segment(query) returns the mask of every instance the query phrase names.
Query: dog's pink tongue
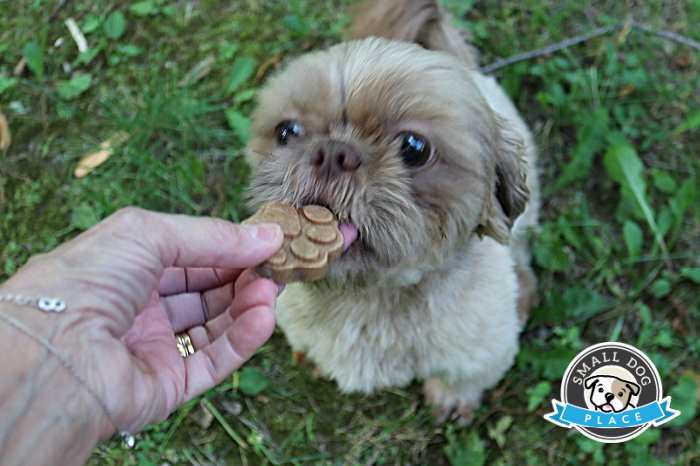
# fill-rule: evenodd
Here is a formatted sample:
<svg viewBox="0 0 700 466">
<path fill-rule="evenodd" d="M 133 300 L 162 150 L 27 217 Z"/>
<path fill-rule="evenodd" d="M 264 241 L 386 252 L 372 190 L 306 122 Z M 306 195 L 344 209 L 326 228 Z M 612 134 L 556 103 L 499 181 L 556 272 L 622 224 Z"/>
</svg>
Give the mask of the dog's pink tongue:
<svg viewBox="0 0 700 466">
<path fill-rule="evenodd" d="M 344 243 L 343 251 L 347 251 L 358 236 L 358 230 L 356 226 L 348 222 L 340 223 L 339 228 L 343 237 Z"/>
</svg>

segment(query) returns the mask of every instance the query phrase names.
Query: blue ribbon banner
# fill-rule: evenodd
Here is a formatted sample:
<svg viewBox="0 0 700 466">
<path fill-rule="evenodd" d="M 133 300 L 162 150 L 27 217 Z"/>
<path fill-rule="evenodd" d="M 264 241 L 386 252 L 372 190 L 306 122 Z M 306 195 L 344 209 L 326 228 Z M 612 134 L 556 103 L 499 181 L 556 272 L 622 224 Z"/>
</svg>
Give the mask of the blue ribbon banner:
<svg viewBox="0 0 700 466">
<path fill-rule="evenodd" d="M 617 413 L 608 413 L 586 409 L 568 403 L 564 404 L 556 400 L 551 400 L 555 411 L 544 416 L 547 420 L 563 427 L 569 428 L 576 426 L 595 428 L 619 428 L 634 427 L 650 423 L 656 426 L 666 423 L 680 414 L 677 410 L 670 408 L 670 397 L 643 406 Z"/>
</svg>

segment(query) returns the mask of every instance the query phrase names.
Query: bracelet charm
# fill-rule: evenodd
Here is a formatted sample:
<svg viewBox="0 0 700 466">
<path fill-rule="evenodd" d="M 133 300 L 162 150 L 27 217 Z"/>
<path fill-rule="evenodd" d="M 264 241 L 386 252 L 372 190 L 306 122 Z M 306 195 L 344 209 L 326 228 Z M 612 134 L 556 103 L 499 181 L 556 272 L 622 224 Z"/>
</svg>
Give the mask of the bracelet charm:
<svg viewBox="0 0 700 466">
<path fill-rule="evenodd" d="M 34 307 L 43 312 L 50 313 L 61 313 L 65 311 L 67 307 L 64 300 L 57 298 L 41 297 L 37 299 L 23 296 L 18 294 L 11 294 L 0 294 L 0 302 L 2 301 L 11 302 L 20 306 L 29 306 Z"/>
</svg>

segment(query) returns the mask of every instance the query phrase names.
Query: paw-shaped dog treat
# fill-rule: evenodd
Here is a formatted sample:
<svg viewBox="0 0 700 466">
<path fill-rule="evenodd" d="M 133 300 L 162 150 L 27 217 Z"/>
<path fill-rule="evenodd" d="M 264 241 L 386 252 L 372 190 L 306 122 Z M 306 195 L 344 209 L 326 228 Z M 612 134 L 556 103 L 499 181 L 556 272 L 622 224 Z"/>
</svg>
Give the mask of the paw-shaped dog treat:
<svg viewBox="0 0 700 466">
<path fill-rule="evenodd" d="M 283 203 L 270 203 L 262 206 L 258 212 L 243 222 L 248 224 L 275 223 L 280 225 L 284 233 L 284 242 L 282 248 L 265 263 L 258 267 L 258 273 L 279 283 L 287 283 L 299 281 L 307 282 L 320 280 L 326 276 L 330 261 L 339 258 L 343 251 L 343 238 L 338 226 L 338 222 L 333 213 L 324 207 L 311 205 L 298 209 Z"/>
</svg>

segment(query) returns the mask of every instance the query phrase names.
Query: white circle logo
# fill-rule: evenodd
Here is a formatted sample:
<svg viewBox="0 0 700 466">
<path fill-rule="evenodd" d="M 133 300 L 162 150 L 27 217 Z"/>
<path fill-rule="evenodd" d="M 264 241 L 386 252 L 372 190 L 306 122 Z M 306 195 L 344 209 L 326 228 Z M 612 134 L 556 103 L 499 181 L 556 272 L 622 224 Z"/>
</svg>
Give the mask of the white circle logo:
<svg viewBox="0 0 700 466">
<path fill-rule="evenodd" d="M 678 416 L 680 412 L 670 408 L 670 397 L 664 398 L 659 374 L 652 361 L 641 351 L 630 345 L 614 342 L 606 342 L 591 346 L 580 352 L 568 366 L 561 383 L 561 400 L 551 400 L 555 411 L 545 415 L 545 419 L 562 427 L 573 428 L 591 439 L 607 443 L 617 443 L 629 440 L 639 435 L 652 426 L 659 426 Z"/>
</svg>

